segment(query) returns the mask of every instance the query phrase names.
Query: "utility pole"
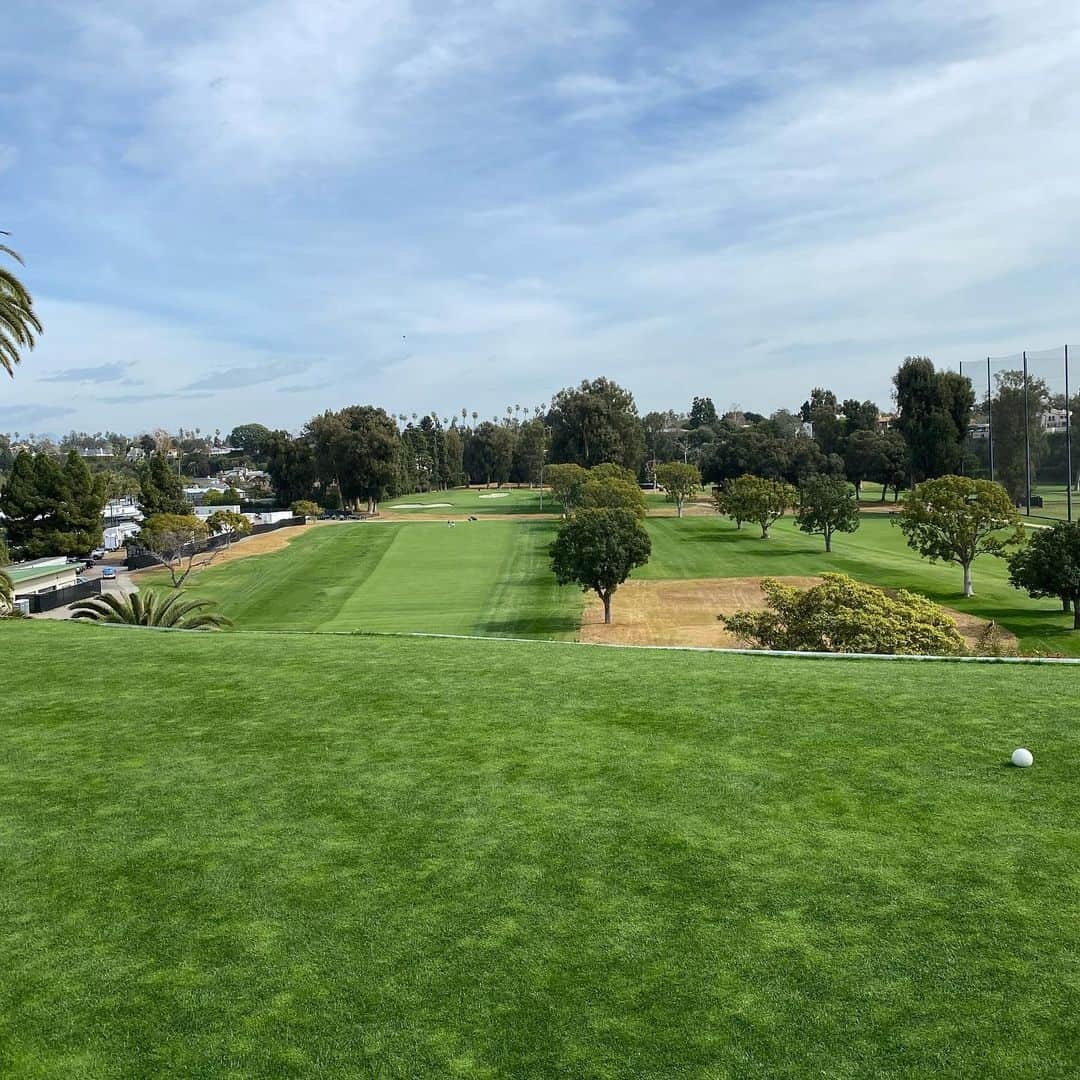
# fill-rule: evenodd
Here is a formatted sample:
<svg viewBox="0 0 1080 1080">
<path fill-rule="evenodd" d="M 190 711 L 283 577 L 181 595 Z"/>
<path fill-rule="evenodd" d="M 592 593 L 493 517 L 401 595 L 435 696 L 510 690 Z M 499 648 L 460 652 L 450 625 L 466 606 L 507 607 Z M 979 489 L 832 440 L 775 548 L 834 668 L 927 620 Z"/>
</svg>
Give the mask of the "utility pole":
<svg viewBox="0 0 1080 1080">
<path fill-rule="evenodd" d="M 1069 377 L 1068 344 L 1064 348 L 1065 409 L 1066 415 L 1066 444 L 1067 498 L 1067 520 L 1071 523 L 1073 519 L 1072 506 L 1072 488 L 1073 484 L 1072 465 L 1071 407 L 1069 389 Z"/>
<path fill-rule="evenodd" d="M 1024 420 L 1025 475 L 1026 516 L 1031 517 L 1031 484 L 1029 400 L 1028 367 L 1026 349 L 1023 353 Z"/>
</svg>

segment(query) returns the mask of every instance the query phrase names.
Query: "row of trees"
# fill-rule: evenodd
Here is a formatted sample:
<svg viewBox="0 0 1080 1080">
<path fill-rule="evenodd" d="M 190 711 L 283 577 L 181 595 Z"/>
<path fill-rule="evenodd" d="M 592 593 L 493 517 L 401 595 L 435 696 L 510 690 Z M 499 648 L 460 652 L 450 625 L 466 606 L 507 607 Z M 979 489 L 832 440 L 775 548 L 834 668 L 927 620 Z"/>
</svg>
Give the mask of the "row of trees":
<svg viewBox="0 0 1080 1080">
<path fill-rule="evenodd" d="M 783 481 L 769 479 L 749 474 L 729 482 L 714 492 L 713 501 L 718 512 L 732 518 L 740 530 L 744 522 L 754 522 L 760 527 L 762 539 L 768 539 L 771 526 L 791 509 L 795 510 L 795 521 L 802 532 L 823 535 L 826 552 L 831 552 L 833 536 L 838 532 L 855 532 L 859 526 L 859 509 L 855 489 L 840 477 L 814 474 L 808 477 L 797 488 Z"/>
</svg>

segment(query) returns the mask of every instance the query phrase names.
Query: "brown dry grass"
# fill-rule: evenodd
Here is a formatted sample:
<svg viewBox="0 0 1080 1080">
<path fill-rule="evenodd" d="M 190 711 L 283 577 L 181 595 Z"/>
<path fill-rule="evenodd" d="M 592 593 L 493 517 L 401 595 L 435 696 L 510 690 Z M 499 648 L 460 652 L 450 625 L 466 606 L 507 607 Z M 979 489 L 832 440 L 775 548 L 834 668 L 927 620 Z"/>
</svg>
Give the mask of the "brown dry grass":
<svg viewBox="0 0 1080 1080">
<path fill-rule="evenodd" d="M 301 534 L 326 523 L 316 522 L 300 526 L 280 529 L 270 532 L 248 537 L 235 542 L 227 548 L 220 550 L 212 560 L 204 562 L 197 558 L 192 574 L 196 574 L 210 565 L 219 565 L 224 562 L 255 556 L 281 550 Z M 133 575 L 149 572 L 158 572 L 162 568 L 154 566 L 138 571 L 134 571 Z"/>
<path fill-rule="evenodd" d="M 580 639 L 585 642 L 645 645 L 669 645 L 732 648 L 745 644 L 725 629 L 717 616 L 733 614 L 736 610 L 759 610 L 765 608 L 765 598 L 760 588 L 761 577 L 750 578 L 648 581 L 632 580 L 619 587 L 613 601 L 613 625 L 603 624 L 603 607 L 598 598 L 592 596 L 582 616 Z M 989 624 L 987 620 L 948 608 L 944 610 L 956 620 L 959 631 L 969 647 L 974 646 Z M 777 578 L 781 583 L 807 589 L 820 582 L 821 578 L 791 576 Z M 999 628 L 1003 644 L 1016 644 L 1016 637 Z"/>
</svg>

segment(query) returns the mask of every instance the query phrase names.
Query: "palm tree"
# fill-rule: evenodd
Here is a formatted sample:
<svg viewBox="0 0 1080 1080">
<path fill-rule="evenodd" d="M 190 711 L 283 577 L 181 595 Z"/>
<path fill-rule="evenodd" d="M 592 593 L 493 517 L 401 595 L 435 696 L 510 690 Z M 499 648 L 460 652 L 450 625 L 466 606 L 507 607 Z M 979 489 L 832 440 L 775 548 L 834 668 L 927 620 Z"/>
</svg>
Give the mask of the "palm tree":
<svg viewBox="0 0 1080 1080">
<path fill-rule="evenodd" d="M 14 607 L 14 586 L 12 580 L 8 574 L 0 569 L 0 617 L 10 614 Z"/>
<path fill-rule="evenodd" d="M 33 309 L 32 297 L 19 280 L 7 269 L 0 267 L 0 365 L 9 375 L 14 376 L 14 367 L 21 361 L 20 348 L 33 349 L 35 342 L 35 333 L 40 335 L 43 327 Z M 23 261 L 16 251 L 0 242 L 0 255 L 9 256 L 21 265 Z M 9 235 L 1 230 L 0 235 Z"/>
<path fill-rule="evenodd" d="M 122 596 L 110 593 L 78 601 L 71 605 L 74 618 L 107 623 L 170 628 L 188 630 L 218 630 L 232 625 L 231 621 L 219 613 L 207 609 L 213 607 L 215 602 L 208 599 L 181 599 L 183 592 L 172 592 L 167 596 L 151 591 Z"/>
</svg>

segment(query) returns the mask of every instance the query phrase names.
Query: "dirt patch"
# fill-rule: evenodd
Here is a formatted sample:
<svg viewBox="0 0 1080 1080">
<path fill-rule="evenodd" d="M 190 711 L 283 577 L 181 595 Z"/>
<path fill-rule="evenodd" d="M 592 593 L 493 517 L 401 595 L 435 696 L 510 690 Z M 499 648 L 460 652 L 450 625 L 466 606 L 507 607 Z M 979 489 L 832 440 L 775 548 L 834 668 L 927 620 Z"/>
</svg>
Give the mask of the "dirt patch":
<svg viewBox="0 0 1080 1080">
<path fill-rule="evenodd" d="M 736 610 L 762 610 L 765 606 L 765 597 L 760 588 L 761 577 L 752 578 L 648 581 L 632 580 L 619 587 L 613 600 L 613 625 L 604 625 L 602 603 L 594 595 L 590 598 L 582 617 L 580 640 L 587 642 L 644 645 L 670 645 L 726 648 L 741 647 L 746 644 L 727 631 L 717 616 L 733 614 Z M 948 608 L 942 608 L 957 621 L 958 630 L 969 646 L 973 646 L 989 624 L 987 620 Z M 777 577 L 781 583 L 807 589 L 820 582 L 820 577 Z M 1002 645 L 1015 645 L 1017 638 L 999 627 Z"/>
</svg>

